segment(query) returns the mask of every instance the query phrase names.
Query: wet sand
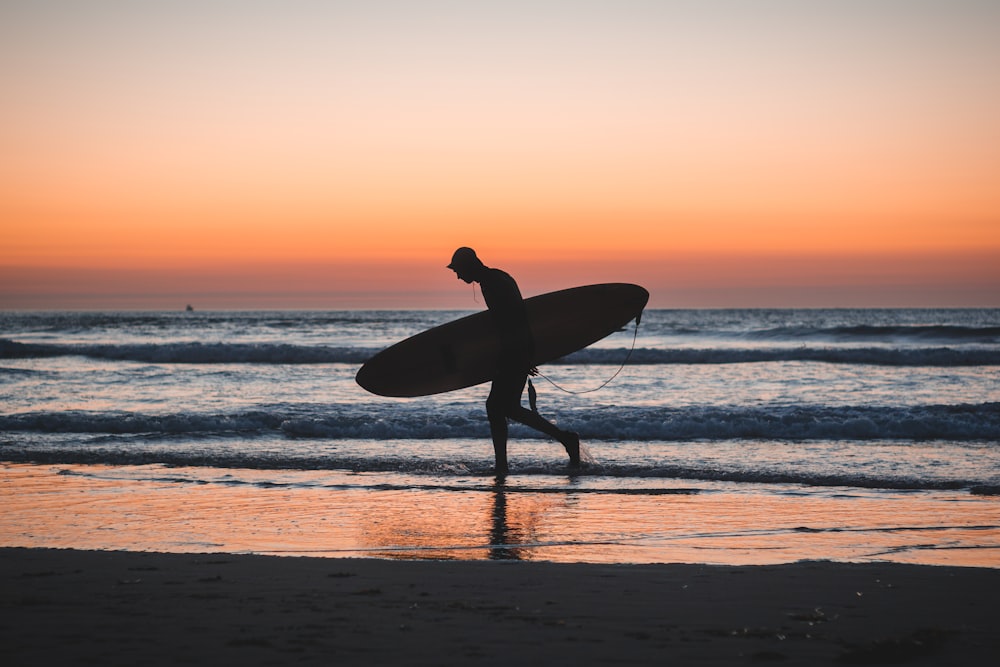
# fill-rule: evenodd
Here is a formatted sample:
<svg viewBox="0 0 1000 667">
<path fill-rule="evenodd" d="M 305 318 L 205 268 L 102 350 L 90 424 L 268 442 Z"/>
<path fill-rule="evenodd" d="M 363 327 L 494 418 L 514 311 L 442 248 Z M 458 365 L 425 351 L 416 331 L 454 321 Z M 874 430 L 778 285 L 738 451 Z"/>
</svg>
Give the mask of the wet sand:
<svg viewBox="0 0 1000 667">
<path fill-rule="evenodd" d="M 864 563 L 806 562 L 769 566 L 611 565 L 473 561 L 395 561 L 196 554 L 135 553 L 0 548 L 0 657 L 5 665 L 82 664 L 122 665 L 145 664 L 406 664 L 410 665 L 645 664 L 988 664 L 1000 653 L 999 569 Z"/>
<path fill-rule="evenodd" d="M 944 566 L 1000 568 L 1000 497 L 949 491 L 921 493 L 833 489 L 828 491 L 777 490 L 766 485 L 698 485 L 690 489 L 657 483 L 659 493 L 643 491 L 641 483 L 608 493 L 595 479 L 568 483 L 556 477 L 518 476 L 506 486 L 476 477 L 443 478 L 320 470 L 256 470 L 201 467 L 6 464 L 1 465 L 0 545 L 10 547 L 179 553 L 217 552 L 317 557 L 464 560 L 495 559 L 604 564 L 703 563 L 737 566 L 828 560 L 843 562 L 892 562 Z"/>
</svg>

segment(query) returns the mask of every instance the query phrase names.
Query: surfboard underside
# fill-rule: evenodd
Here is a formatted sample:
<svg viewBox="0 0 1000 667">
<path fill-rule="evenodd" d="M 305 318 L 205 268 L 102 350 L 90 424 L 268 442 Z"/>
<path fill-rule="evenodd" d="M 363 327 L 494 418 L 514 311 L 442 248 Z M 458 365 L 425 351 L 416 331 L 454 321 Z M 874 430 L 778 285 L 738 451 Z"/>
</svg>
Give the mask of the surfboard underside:
<svg viewBox="0 0 1000 667">
<path fill-rule="evenodd" d="M 393 397 L 415 397 L 452 391 L 489 381 L 495 373 L 499 342 L 487 310 L 433 328 L 399 342 L 379 352 L 364 364 L 355 377 L 358 384 L 374 394 Z M 535 363 L 541 365 L 584 348 L 618 330 L 640 315 L 649 299 L 648 291 L 637 285 L 625 283 L 607 283 L 571 288 L 525 299 L 525 304 L 536 347 Z"/>
</svg>

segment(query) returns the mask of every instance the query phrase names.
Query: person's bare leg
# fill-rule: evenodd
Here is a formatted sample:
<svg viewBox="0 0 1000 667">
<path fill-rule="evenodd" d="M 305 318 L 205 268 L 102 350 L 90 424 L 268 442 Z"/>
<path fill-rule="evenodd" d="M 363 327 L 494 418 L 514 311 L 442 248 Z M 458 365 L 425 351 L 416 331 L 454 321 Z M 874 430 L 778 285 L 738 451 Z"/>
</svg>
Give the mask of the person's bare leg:
<svg viewBox="0 0 1000 667">
<path fill-rule="evenodd" d="M 495 456 L 495 475 L 502 478 L 508 474 L 507 450 L 508 430 L 507 422 L 505 416 L 501 416 L 497 418 L 491 416 L 489 420 Z"/>
<path fill-rule="evenodd" d="M 570 460 L 570 467 L 575 468 L 579 468 L 581 464 L 580 453 L 580 437 L 576 432 L 568 431 L 564 431 L 566 437 L 560 441 L 566 450 Z"/>
<path fill-rule="evenodd" d="M 572 467 L 580 467 L 580 439 L 577 433 L 559 428 L 547 420 L 538 413 L 527 409 L 519 405 L 511 411 L 510 417 L 516 421 L 548 435 L 562 444 L 566 450 Z"/>
<path fill-rule="evenodd" d="M 507 411 L 503 407 L 508 400 L 503 396 L 509 390 L 501 383 L 494 381 L 491 391 L 486 403 L 486 409 L 495 455 L 495 473 L 498 478 L 508 475 L 507 446 L 508 434 Z"/>
</svg>

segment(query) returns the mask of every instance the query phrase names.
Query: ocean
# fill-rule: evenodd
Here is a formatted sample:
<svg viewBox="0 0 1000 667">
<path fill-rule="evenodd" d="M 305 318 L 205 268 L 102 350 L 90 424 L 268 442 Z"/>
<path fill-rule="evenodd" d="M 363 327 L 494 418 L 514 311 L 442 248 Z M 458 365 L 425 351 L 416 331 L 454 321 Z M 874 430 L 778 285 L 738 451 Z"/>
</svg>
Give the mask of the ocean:
<svg viewBox="0 0 1000 667">
<path fill-rule="evenodd" d="M 353 379 L 360 365 L 379 349 L 468 311 L 0 312 L 0 546 L 13 546 L 403 558 L 480 558 L 622 563 L 652 562 L 773 563 L 810 559 L 1000 566 L 1000 309 L 833 309 L 829 310 L 647 310 L 641 319 L 587 349 L 542 367 L 534 382 L 542 415 L 581 434 L 586 462 L 581 471 L 570 470 L 561 445 L 514 424 L 509 449 L 511 476 L 496 482 L 484 404 L 489 385 L 424 398 L 394 399 L 367 394 Z"/>
</svg>

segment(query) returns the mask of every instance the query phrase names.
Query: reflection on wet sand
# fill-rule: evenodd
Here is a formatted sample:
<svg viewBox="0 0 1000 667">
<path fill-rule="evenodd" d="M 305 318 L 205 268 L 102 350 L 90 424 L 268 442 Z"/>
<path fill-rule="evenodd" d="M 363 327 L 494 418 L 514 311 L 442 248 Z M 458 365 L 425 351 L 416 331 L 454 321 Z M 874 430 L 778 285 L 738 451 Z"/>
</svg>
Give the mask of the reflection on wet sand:
<svg viewBox="0 0 1000 667">
<path fill-rule="evenodd" d="M 488 491 L 472 490 L 462 493 L 435 494 L 433 505 L 419 501 L 427 497 L 425 489 L 407 503 L 394 502 L 395 511 L 379 512 L 360 527 L 360 539 L 371 551 L 371 555 L 396 559 L 481 559 L 485 557 L 492 560 L 530 560 L 532 552 L 529 547 L 540 542 L 539 528 L 546 514 L 563 510 L 573 501 L 564 494 L 550 494 L 512 493 L 503 480 L 497 480 Z M 396 492 L 404 496 L 414 491 L 401 490 Z"/>
<path fill-rule="evenodd" d="M 490 536 L 489 560 L 522 560 L 522 555 L 519 549 L 515 546 L 518 542 L 519 533 L 509 527 L 507 516 L 507 496 L 504 480 L 498 479 L 493 489 L 492 528 Z"/>
</svg>

